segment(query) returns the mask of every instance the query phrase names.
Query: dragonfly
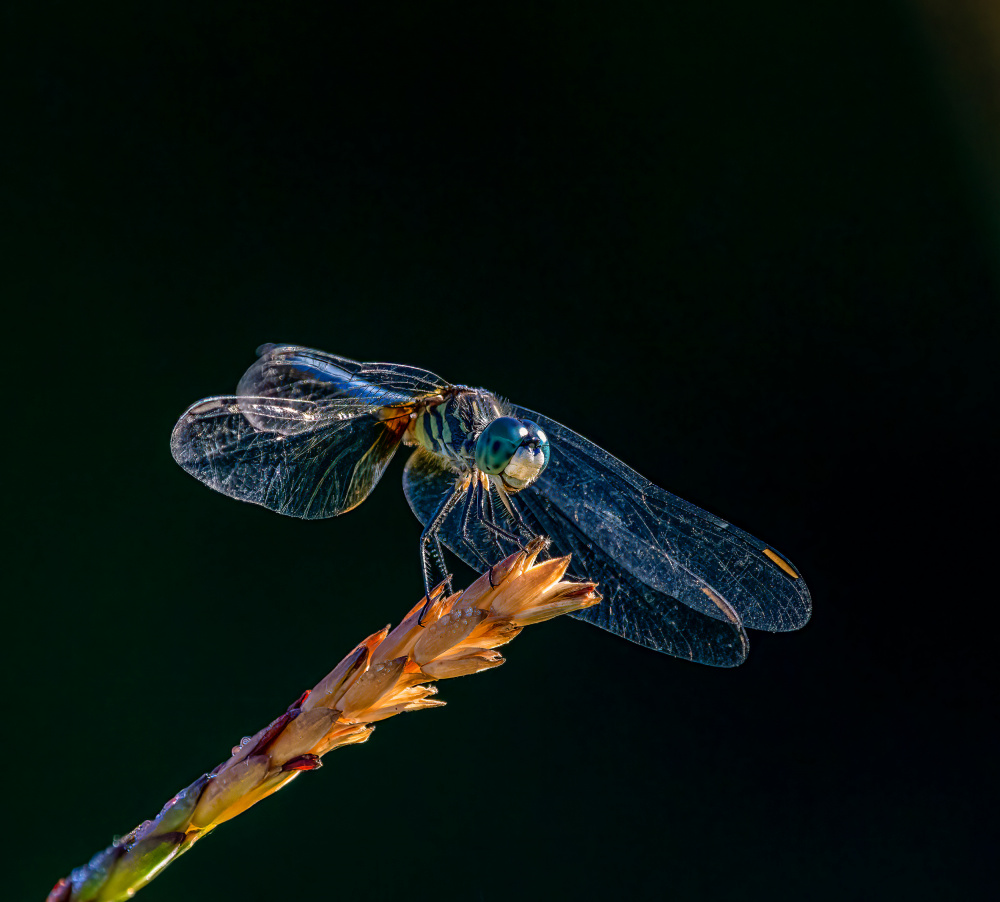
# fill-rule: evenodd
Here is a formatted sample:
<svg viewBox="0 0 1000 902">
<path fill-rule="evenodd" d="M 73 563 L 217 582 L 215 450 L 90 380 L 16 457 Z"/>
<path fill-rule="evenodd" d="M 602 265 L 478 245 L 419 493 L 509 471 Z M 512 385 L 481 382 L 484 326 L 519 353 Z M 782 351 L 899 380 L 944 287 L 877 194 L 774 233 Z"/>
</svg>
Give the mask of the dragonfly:
<svg viewBox="0 0 1000 902">
<path fill-rule="evenodd" d="M 302 346 L 266 344 L 233 393 L 194 402 L 179 419 L 170 438 L 173 457 L 183 469 L 216 491 L 288 516 L 315 519 L 339 516 L 361 504 L 379 481 L 400 445 L 414 448 L 402 473 L 405 497 L 421 524 L 420 561 L 428 600 L 436 573 L 449 583 L 442 546 L 473 567 L 485 566 L 537 535 L 548 537 L 552 555 L 571 554 L 570 576 L 599 584 L 603 602 L 573 615 L 647 648 L 714 666 L 738 666 L 748 654 L 746 628 L 777 632 L 799 629 L 811 616 L 811 596 L 803 578 L 788 558 L 746 532 L 651 483 L 608 452 L 554 420 L 481 389 L 449 383 L 428 370 L 392 363 L 362 363 Z"/>
</svg>

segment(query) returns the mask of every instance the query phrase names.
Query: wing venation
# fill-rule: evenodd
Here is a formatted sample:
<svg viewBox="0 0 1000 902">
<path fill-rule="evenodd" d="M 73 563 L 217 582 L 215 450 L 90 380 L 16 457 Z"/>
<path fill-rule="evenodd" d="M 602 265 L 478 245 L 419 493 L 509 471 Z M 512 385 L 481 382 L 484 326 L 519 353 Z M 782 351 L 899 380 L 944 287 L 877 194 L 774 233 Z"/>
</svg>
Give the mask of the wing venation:
<svg viewBox="0 0 1000 902">
<path fill-rule="evenodd" d="M 553 520 L 577 525 L 582 539 L 597 547 L 623 570 L 649 588 L 672 595 L 709 616 L 728 620 L 731 607 L 745 627 L 771 631 L 795 630 L 806 623 L 812 610 L 808 587 L 789 561 L 748 533 L 654 485 L 607 452 L 548 417 L 517 406 L 515 415 L 536 421 L 548 434 L 551 448 L 549 464 L 536 483 L 522 493 L 529 508 Z M 720 607 L 715 596 L 721 597 L 726 604 Z"/>
<path fill-rule="evenodd" d="M 404 407 L 449 388 L 448 383 L 428 371 L 394 364 L 362 363 L 300 346 L 264 345 L 258 349 L 259 359 L 243 374 L 235 395 L 203 399 L 190 407 L 177 422 L 171 438 L 172 455 L 185 470 L 215 490 L 286 515 L 308 518 L 334 517 L 358 505 L 376 485 L 402 437 L 405 420 L 385 422 L 378 415 L 384 407 Z"/>
<path fill-rule="evenodd" d="M 573 553 L 569 574 L 575 578 L 597 580 L 603 599 L 600 604 L 572 615 L 646 647 L 697 662 L 718 666 L 736 666 L 744 660 L 747 652 L 746 635 L 738 620 L 710 617 L 649 586 L 614 565 L 614 561 L 589 545 L 585 534 L 573 523 L 533 503 L 538 497 L 519 503 L 520 509 L 532 528 L 553 540 L 552 554 Z M 419 520 L 426 524 L 444 495 L 454 489 L 456 475 L 425 450 L 419 449 L 410 456 L 404 471 L 404 489 L 410 506 Z M 477 521 L 470 522 L 468 543 L 461 536 L 460 510 L 444 521 L 440 535 L 441 541 L 464 561 L 476 569 L 482 568 L 473 547 L 490 561 L 497 561 L 512 549 L 499 546 L 491 534 Z"/>
</svg>

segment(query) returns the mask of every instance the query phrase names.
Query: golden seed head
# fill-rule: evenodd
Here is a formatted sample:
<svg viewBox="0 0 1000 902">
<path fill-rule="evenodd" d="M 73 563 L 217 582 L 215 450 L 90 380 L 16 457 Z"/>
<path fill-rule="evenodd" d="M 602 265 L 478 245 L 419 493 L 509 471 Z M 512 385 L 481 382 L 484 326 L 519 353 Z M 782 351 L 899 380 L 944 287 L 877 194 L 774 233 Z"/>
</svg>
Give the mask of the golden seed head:
<svg viewBox="0 0 1000 902">
<path fill-rule="evenodd" d="M 594 584 L 563 580 L 570 558 L 555 558 L 538 564 L 537 557 L 547 546 L 547 540 L 535 539 L 525 549 L 507 557 L 461 592 L 444 598 L 442 585 L 433 590 L 427 610 L 422 599 L 394 630 L 384 627 L 356 647 L 295 706 L 234 748 L 229 759 L 184 791 L 184 805 L 169 808 L 169 816 L 146 822 L 130 835 L 130 847 L 95 898 L 125 898 L 144 885 L 170 860 L 213 829 L 289 783 L 305 770 L 317 767 L 322 756 L 338 747 L 367 742 L 375 723 L 399 713 L 440 706 L 432 681 L 467 675 L 499 666 L 505 660 L 496 648 L 514 639 L 524 626 L 599 603 Z M 68 902 L 75 888 L 66 880 L 57 884 L 50 895 L 52 902 Z"/>
</svg>

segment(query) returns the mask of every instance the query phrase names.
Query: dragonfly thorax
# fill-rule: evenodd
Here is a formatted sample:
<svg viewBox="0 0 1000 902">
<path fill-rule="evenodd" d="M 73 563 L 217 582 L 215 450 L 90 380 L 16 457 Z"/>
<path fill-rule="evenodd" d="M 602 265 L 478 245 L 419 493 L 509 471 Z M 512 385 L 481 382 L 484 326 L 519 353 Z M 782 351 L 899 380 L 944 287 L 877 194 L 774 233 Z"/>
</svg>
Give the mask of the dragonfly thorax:
<svg viewBox="0 0 1000 902">
<path fill-rule="evenodd" d="M 545 468 L 549 458 L 549 446 L 546 434 L 536 423 L 503 414 L 503 404 L 487 391 L 456 387 L 453 391 L 424 405 L 414 413 L 407 435 L 407 440 L 444 459 L 456 470 L 464 473 L 475 469 L 493 478 L 510 493 L 515 493 L 532 484 Z"/>
<path fill-rule="evenodd" d="M 413 414 L 406 436 L 406 443 L 416 445 L 444 459 L 460 473 L 473 469 L 476 440 L 485 423 L 499 415 L 495 399 L 488 393 L 460 387 L 456 387 L 440 397 L 424 402 Z"/>
</svg>

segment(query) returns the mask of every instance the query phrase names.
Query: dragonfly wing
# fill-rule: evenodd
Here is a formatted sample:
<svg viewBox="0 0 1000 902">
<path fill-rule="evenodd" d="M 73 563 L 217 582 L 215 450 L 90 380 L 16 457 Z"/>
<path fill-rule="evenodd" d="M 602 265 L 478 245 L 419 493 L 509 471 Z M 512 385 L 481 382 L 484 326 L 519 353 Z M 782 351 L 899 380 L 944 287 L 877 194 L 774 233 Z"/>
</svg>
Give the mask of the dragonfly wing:
<svg viewBox="0 0 1000 902">
<path fill-rule="evenodd" d="M 405 430 L 411 407 L 422 398 L 437 394 L 450 386 L 444 380 L 425 370 L 393 364 L 362 363 L 300 346 L 267 344 L 258 348 L 259 359 L 242 376 L 235 396 L 203 399 L 191 407 L 179 420 L 172 435 L 172 454 L 183 468 L 209 486 L 232 497 L 262 505 L 283 514 L 306 518 L 324 518 L 344 513 L 361 502 L 379 480 Z"/>
<path fill-rule="evenodd" d="M 572 615 L 644 646 L 693 661 L 719 666 L 736 666 L 744 660 L 747 652 L 746 634 L 734 614 L 730 620 L 710 617 L 647 585 L 620 568 L 606 555 L 592 547 L 586 535 L 572 522 L 541 507 L 534 509 L 522 504 L 520 508 L 534 529 L 552 539 L 554 553 L 573 553 L 569 575 L 598 582 L 603 601 L 598 605 Z M 456 475 L 433 455 L 418 449 L 411 455 L 404 472 L 404 489 L 411 508 L 422 523 L 427 523 L 444 495 L 454 490 Z M 441 541 L 464 561 L 477 569 L 481 567 L 473 548 L 490 561 L 496 561 L 510 551 L 498 546 L 489 532 L 476 520 L 469 522 L 469 541 L 461 535 L 461 509 L 460 505 L 445 521 L 439 534 Z"/>
<path fill-rule="evenodd" d="M 550 463 L 535 484 L 517 496 L 546 533 L 545 523 L 566 524 L 566 547 L 553 547 L 557 554 L 589 547 L 597 565 L 678 600 L 712 618 L 730 620 L 734 612 L 744 626 L 769 631 L 789 631 L 803 626 L 811 614 L 811 598 L 805 582 L 787 559 L 748 533 L 658 487 L 591 442 L 549 418 L 524 408 L 514 408 L 516 416 L 533 420 L 549 434 Z"/>
<path fill-rule="evenodd" d="M 258 348 L 259 358 L 240 379 L 236 394 L 241 397 L 260 398 L 270 397 L 314 402 L 322 407 L 325 417 L 347 417 L 373 413 L 384 407 L 404 406 L 418 399 L 436 394 L 450 387 L 448 383 L 429 371 L 395 364 L 379 363 L 360 363 L 323 352 L 298 346 L 264 345 Z M 266 421 L 254 424 L 266 429 L 270 426 Z"/>
<path fill-rule="evenodd" d="M 368 415 L 334 416 L 318 402 L 277 397 L 257 398 L 230 396 L 204 399 L 191 406 L 177 422 L 170 441 L 173 457 L 186 471 L 210 487 L 231 497 L 261 505 L 284 515 L 311 519 L 332 517 L 352 509 L 366 497 L 379 480 L 400 441 L 402 432 L 391 424 Z"/>
</svg>

